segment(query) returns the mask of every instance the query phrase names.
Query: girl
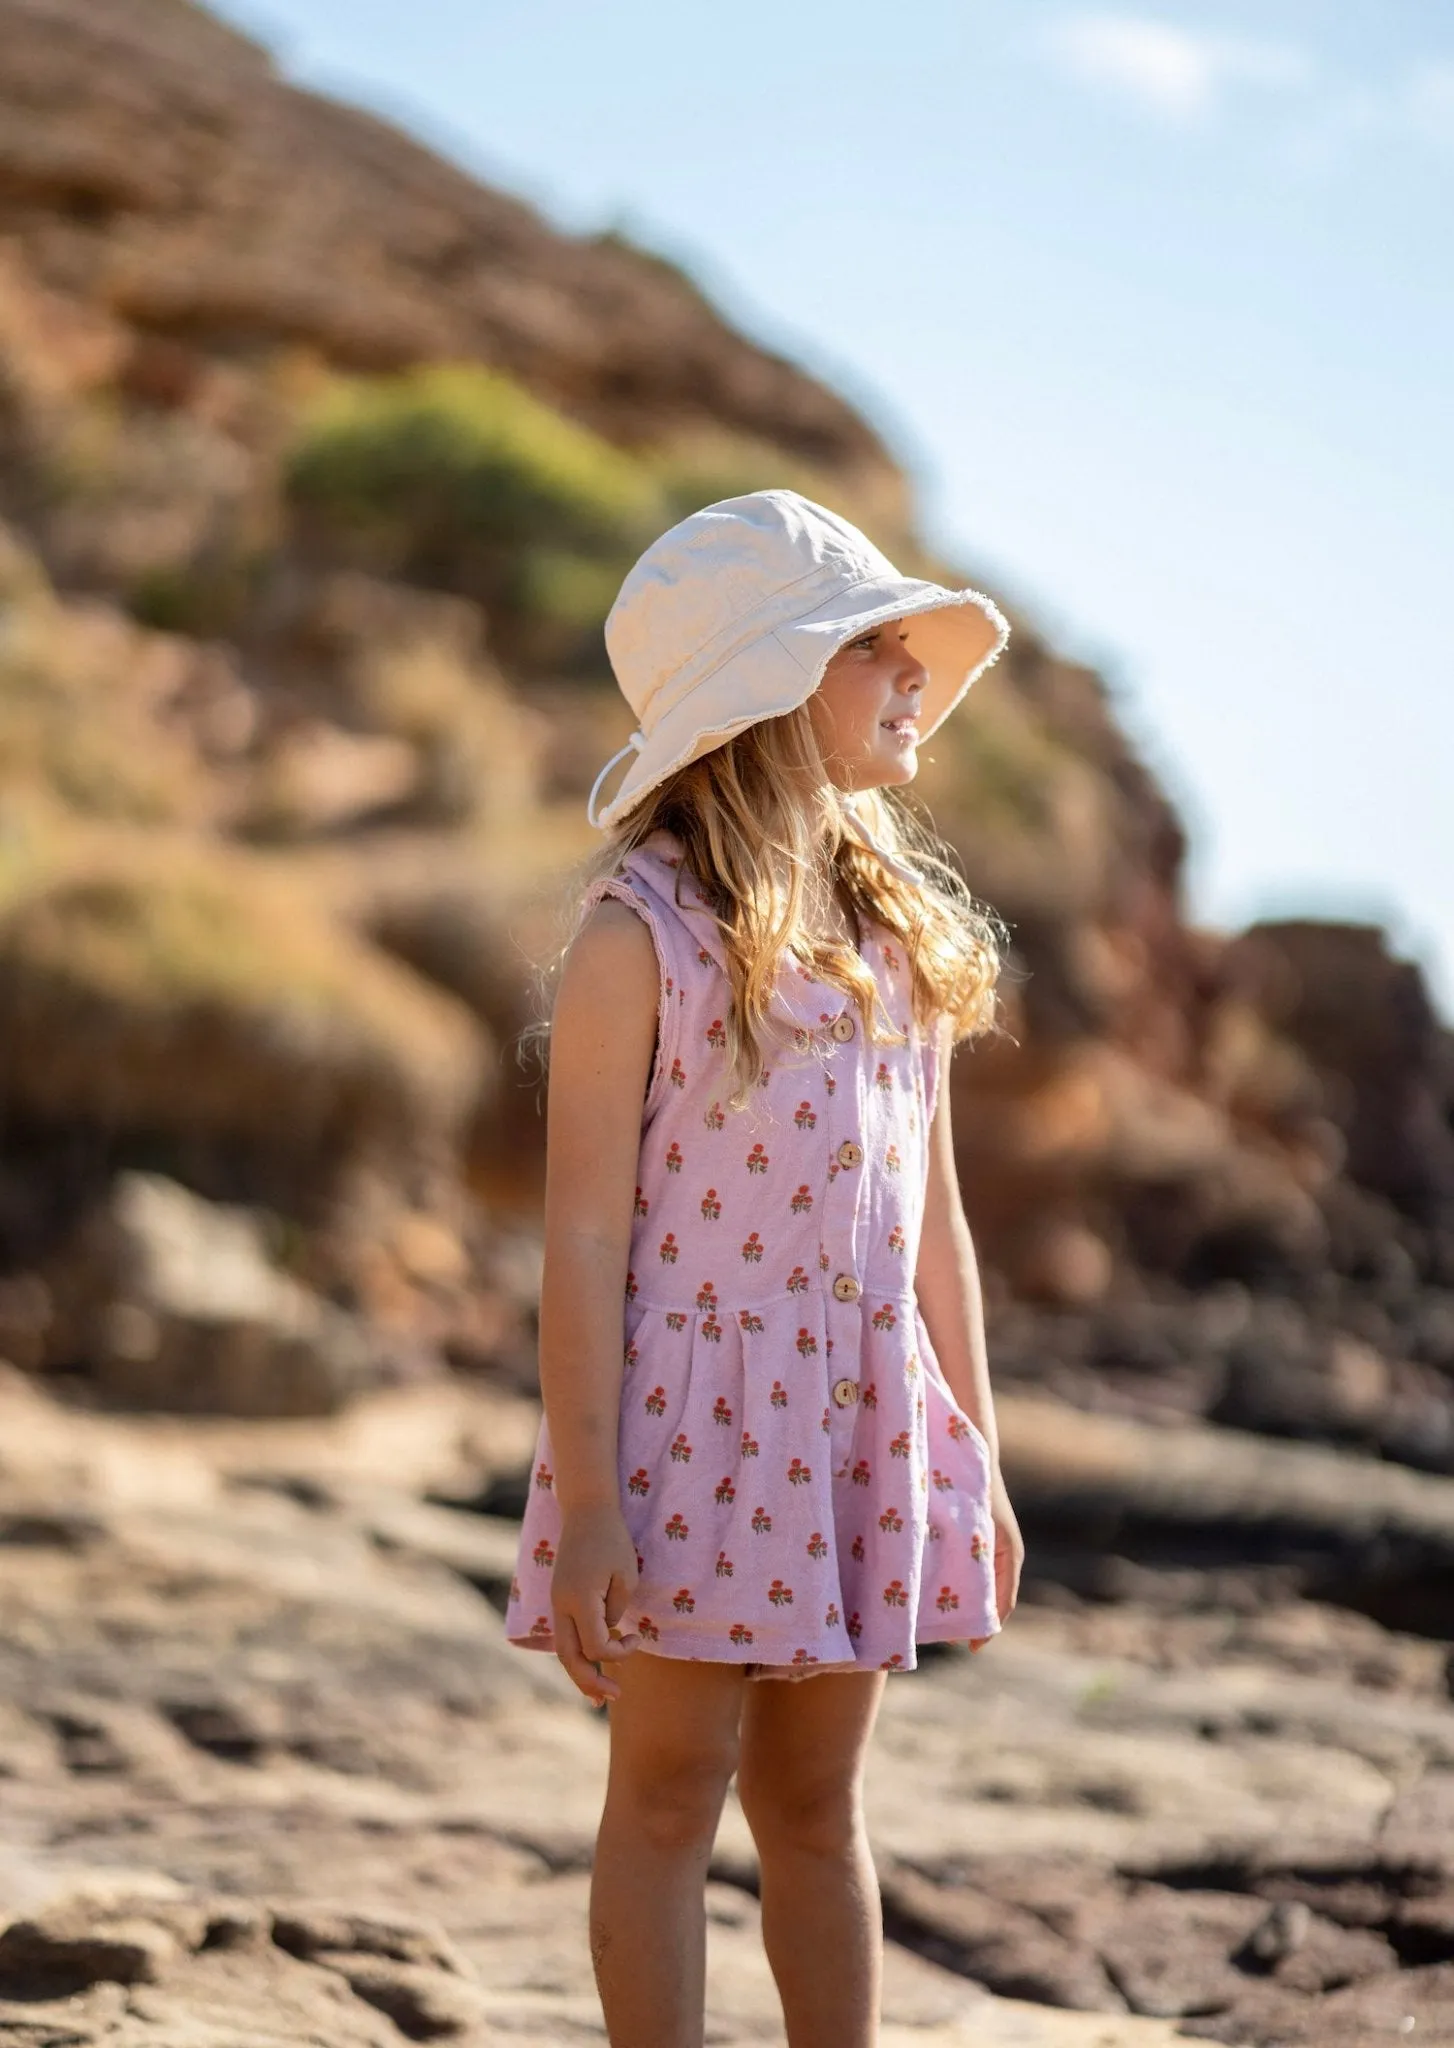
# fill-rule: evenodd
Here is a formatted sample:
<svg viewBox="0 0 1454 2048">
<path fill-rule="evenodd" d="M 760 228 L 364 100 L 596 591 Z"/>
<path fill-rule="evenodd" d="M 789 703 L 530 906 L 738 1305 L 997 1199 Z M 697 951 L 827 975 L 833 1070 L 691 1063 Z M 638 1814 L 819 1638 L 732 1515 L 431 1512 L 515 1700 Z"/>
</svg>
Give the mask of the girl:
<svg viewBox="0 0 1454 2048">
<path fill-rule="evenodd" d="M 866 2048 L 877 2038 L 881 1913 L 861 1815 L 860 1775 L 886 1672 L 914 1669 L 916 1641 L 988 1641 L 1015 1605 L 1024 1547 L 999 1469 L 976 1265 L 955 1178 L 946 1067 L 953 1044 L 992 1023 L 998 947 L 939 843 L 883 791 L 914 779 L 918 749 L 1007 641 L 1008 625 L 987 597 L 905 577 L 852 525 L 791 490 L 769 490 L 708 505 L 661 536 L 628 574 L 605 626 L 612 667 L 640 722 L 623 752 L 637 755 L 614 800 L 587 813 L 612 839 L 582 897 L 552 1016 L 540 1370 L 545 1413 L 506 1626 L 512 1642 L 554 1651 L 585 1695 L 610 1706 L 610 1772 L 591 1885 L 591 1948 L 610 2039 L 617 2048 L 698 2048 L 704 2031 L 705 1873 L 731 1776 L 760 1853 L 763 1934 L 793 2048 Z"/>
</svg>

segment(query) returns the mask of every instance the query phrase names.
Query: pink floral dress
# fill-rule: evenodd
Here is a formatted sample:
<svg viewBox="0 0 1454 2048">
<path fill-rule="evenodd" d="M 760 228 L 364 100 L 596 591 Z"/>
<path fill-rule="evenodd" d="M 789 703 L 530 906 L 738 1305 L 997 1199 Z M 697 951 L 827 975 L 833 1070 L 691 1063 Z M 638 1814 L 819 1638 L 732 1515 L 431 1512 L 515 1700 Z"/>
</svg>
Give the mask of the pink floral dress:
<svg viewBox="0 0 1454 2048">
<path fill-rule="evenodd" d="M 623 1620 L 655 1654 L 800 1672 L 812 1667 L 914 1669 L 916 1641 L 960 1641 L 997 1634 L 988 1443 L 949 1392 L 913 1291 L 939 1064 L 934 1045 L 912 1022 L 906 966 L 891 932 L 870 924 L 862 947 L 904 1046 L 868 1044 L 855 999 L 792 964 L 781 972 L 775 996 L 792 1036 L 765 1053 L 769 1070 L 746 1111 L 731 1113 L 723 1028 L 730 992 L 715 924 L 671 834 L 661 830 L 590 890 L 630 903 L 651 927 L 662 977 L 657 1049 L 645 1102 L 631 1251 L 621 1312 L 624 1361 L 619 1440 L 621 1503 L 641 1561 L 636 1601 Z M 553 1649 L 550 1586 L 560 1528 L 548 1424 L 542 1424 L 506 1625 L 512 1643 Z"/>
</svg>

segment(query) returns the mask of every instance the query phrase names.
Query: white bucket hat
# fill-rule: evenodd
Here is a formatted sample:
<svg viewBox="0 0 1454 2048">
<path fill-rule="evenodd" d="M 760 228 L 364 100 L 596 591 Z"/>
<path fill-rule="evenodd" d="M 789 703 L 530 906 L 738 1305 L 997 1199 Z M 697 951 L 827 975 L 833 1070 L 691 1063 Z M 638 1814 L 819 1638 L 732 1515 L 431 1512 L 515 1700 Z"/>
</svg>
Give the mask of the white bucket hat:
<svg viewBox="0 0 1454 2048">
<path fill-rule="evenodd" d="M 638 717 L 638 727 L 599 772 L 586 805 L 590 822 L 605 831 L 671 774 L 755 722 L 793 710 L 812 696 L 834 652 L 878 624 L 900 618 L 922 619 L 913 644 L 928 673 L 919 708 L 921 740 L 932 734 L 1008 641 L 1009 624 L 991 599 L 979 592 L 907 577 L 850 522 L 790 489 L 769 489 L 719 501 L 688 516 L 655 540 L 628 572 L 604 625 L 607 650 L 619 686 Z M 613 798 L 598 811 L 595 800 L 613 765 L 632 750 L 637 756 Z"/>
</svg>

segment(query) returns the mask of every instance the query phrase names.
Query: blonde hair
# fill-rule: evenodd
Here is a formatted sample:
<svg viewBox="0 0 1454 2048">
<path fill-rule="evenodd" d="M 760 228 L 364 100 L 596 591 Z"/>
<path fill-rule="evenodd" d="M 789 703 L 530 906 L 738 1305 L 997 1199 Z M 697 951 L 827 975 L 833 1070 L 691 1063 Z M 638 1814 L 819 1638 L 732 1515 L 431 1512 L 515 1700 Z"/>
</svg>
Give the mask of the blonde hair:
<svg viewBox="0 0 1454 2048">
<path fill-rule="evenodd" d="M 762 1077 L 765 1049 L 780 1029 L 771 1002 L 779 969 L 796 961 L 815 977 L 854 996 L 870 1043 L 904 1043 L 883 1007 L 874 973 L 855 948 L 825 934 L 827 903 L 838 881 L 857 915 L 871 917 L 900 940 L 908 969 L 912 1013 L 922 1032 L 942 1019 L 955 1043 L 998 1026 L 996 989 L 1008 935 L 998 918 L 974 900 L 947 844 L 893 791 L 855 792 L 854 803 L 873 835 L 891 852 L 908 857 L 924 876 L 918 887 L 897 874 L 852 833 L 842 792 L 830 781 L 806 703 L 786 714 L 758 721 L 670 775 L 638 804 L 573 876 L 562 905 L 570 930 L 541 968 L 544 1017 L 521 1034 L 522 1040 L 548 1037 L 551 992 L 570 944 L 583 924 L 583 896 L 593 881 L 618 871 L 629 852 L 664 827 L 682 846 L 677 888 L 686 870 L 716 918 L 732 994 L 724 1021 L 731 1109 L 741 1110 Z"/>
</svg>

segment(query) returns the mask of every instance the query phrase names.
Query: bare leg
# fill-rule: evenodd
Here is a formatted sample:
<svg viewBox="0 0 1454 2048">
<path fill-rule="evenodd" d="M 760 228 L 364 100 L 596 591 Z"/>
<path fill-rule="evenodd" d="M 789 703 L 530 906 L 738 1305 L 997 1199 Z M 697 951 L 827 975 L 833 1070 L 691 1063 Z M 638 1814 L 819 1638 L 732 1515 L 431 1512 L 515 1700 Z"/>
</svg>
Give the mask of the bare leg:
<svg viewBox="0 0 1454 2048">
<path fill-rule="evenodd" d="M 873 2048 L 878 2039 L 882 1965 L 882 1921 L 877 1882 L 863 1823 L 861 1791 L 864 1758 L 882 1692 L 884 1673 L 823 1674 L 800 1682 L 768 1680 L 750 1684 L 743 1712 L 738 1791 L 759 1852 L 764 1946 L 780 1992 L 790 2048 Z"/>
<path fill-rule="evenodd" d="M 701 2048 L 704 2032 L 705 1972 L 705 1879 L 725 1795 L 737 1758 L 738 1729 L 746 1680 L 740 1666 L 673 1660 L 639 1652 L 611 1667 L 622 1692 L 609 1709 L 611 1746 L 608 1788 L 596 1846 L 590 1902 L 591 1953 L 612 2048 Z"/>
</svg>

